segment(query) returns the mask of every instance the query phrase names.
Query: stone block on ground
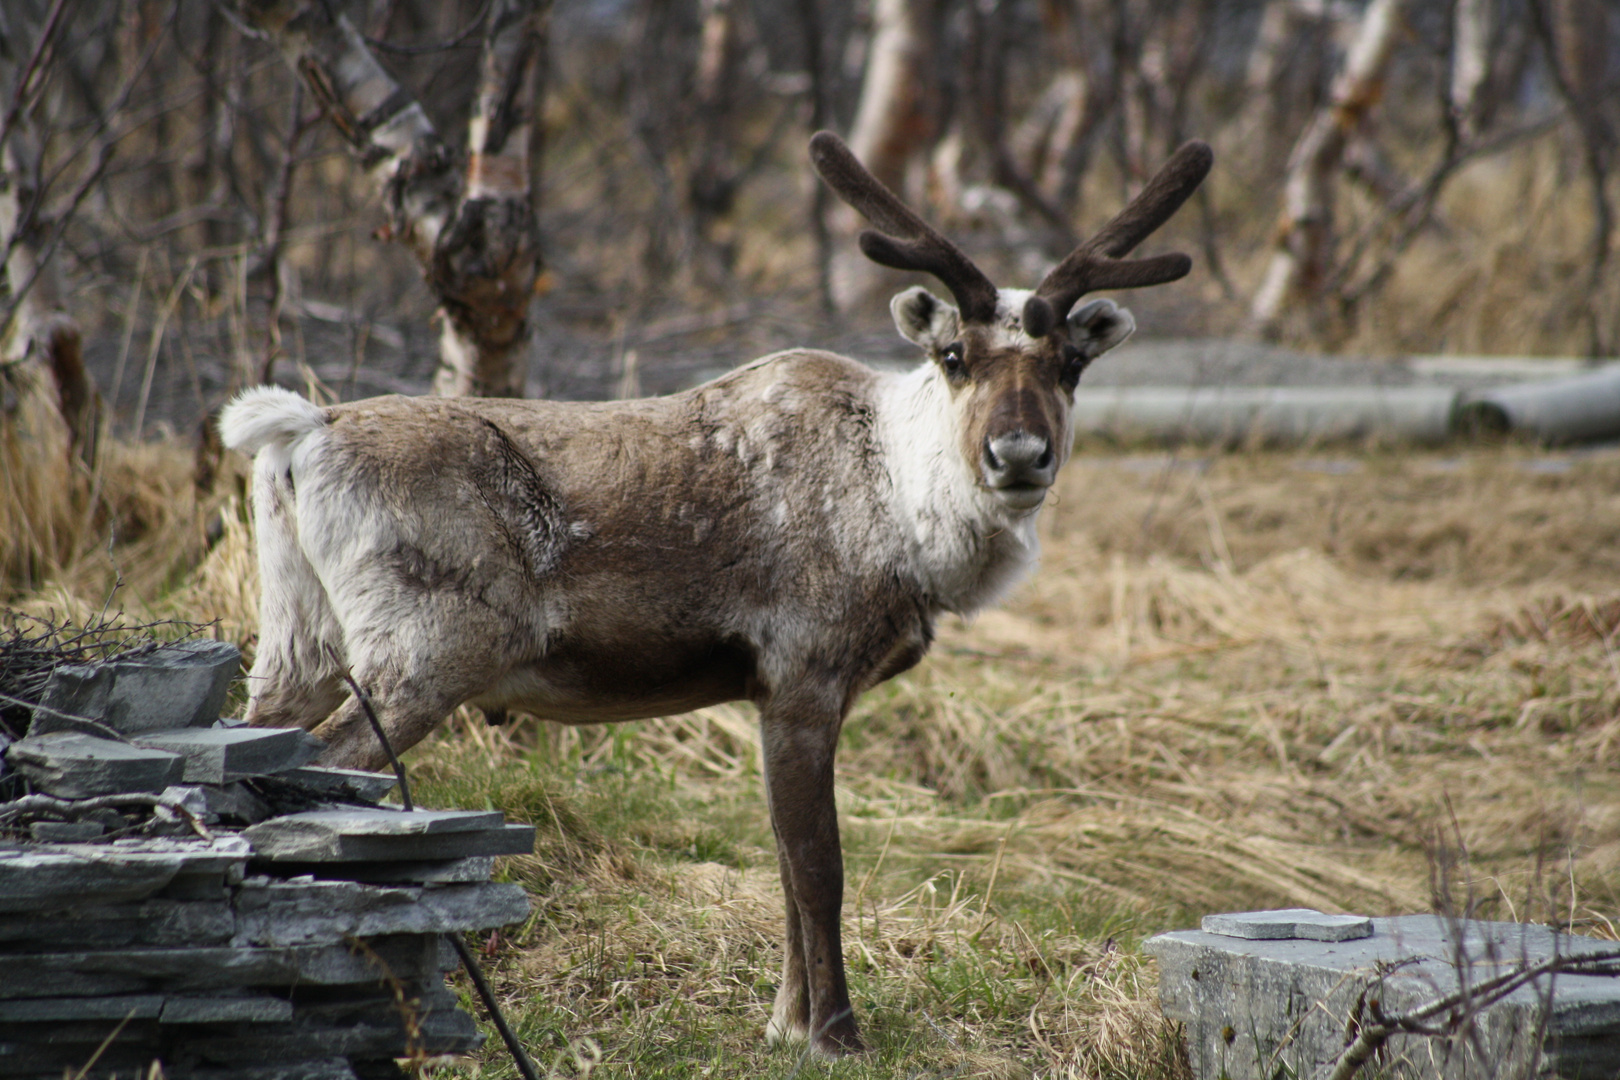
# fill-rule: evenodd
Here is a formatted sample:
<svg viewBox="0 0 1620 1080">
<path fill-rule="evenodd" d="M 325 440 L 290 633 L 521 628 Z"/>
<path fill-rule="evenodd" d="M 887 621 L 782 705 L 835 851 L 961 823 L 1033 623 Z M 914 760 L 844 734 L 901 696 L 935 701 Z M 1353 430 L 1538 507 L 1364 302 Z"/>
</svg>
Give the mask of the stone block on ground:
<svg viewBox="0 0 1620 1080">
<path fill-rule="evenodd" d="M 1614 952 L 1617 943 L 1570 935 L 1527 924 L 1455 921 L 1427 915 L 1373 919 L 1373 935 L 1353 940 L 1246 939 L 1199 931 L 1172 932 L 1148 940 L 1142 949 L 1159 960 L 1161 1007 L 1165 1017 L 1184 1023 L 1193 1074 L 1201 1080 L 1324 1075 L 1345 1048 L 1348 1026 L 1374 997 L 1387 1015 L 1426 1005 L 1457 991 L 1464 979 L 1471 984 L 1558 956 Z M 1620 1074 L 1620 978 L 1566 973 L 1537 979 L 1477 1013 L 1470 1033 L 1445 1044 L 1414 1033 L 1393 1035 L 1380 1065 L 1380 1077 L 1445 1080 L 1508 1075 L 1540 1058 L 1542 1074 L 1593 1077 Z"/>
<path fill-rule="evenodd" d="M 184 767 L 184 759 L 174 754 L 67 731 L 59 731 L 23 739 L 7 748 L 6 762 L 22 773 L 36 790 L 60 798 L 84 798 L 115 793 L 158 792 L 179 781 Z"/>
<path fill-rule="evenodd" d="M 184 759 L 183 783 L 225 785 L 249 777 L 278 773 L 313 761 L 325 748 L 325 744 L 298 728 L 227 728 L 207 727 L 148 732 L 131 737 L 136 745 L 179 755 Z"/>
<path fill-rule="evenodd" d="M 313 812 L 283 816 L 254 826 L 244 833 L 260 860 L 304 862 L 428 861 L 533 852 L 534 827 L 505 824 L 501 813 L 469 811 L 404 811 L 355 809 Z"/>
</svg>

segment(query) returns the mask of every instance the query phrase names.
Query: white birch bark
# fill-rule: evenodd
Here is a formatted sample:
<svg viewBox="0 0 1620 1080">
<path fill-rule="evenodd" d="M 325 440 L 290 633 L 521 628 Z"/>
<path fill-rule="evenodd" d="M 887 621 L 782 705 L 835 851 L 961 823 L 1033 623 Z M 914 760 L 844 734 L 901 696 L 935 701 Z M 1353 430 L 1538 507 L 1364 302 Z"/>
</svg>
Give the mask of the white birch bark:
<svg viewBox="0 0 1620 1080">
<path fill-rule="evenodd" d="M 0 253 L 4 253 L 7 294 L 14 307 L 0 347 L 0 371 L 21 396 L 39 394 L 48 397 L 66 432 L 68 447 L 88 464 L 93 463 L 101 414 L 101 399 L 83 363 L 81 329 L 67 308 L 59 267 L 48 249 L 41 251 L 38 234 L 44 231 L 24 219 L 25 208 L 36 200 L 30 177 L 35 176 L 33 142 L 20 124 L 0 150 Z"/>
<path fill-rule="evenodd" d="M 928 23 L 933 6 L 928 0 L 873 0 L 873 25 L 860 99 L 848 141 L 851 150 L 876 178 L 894 191 L 904 194 L 908 164 L 933 135 L 934 117 L 930 102 L 933 83 L 926 66 L 931 53 L 932 33 Z M 885 278 L 850 242 L 861 227 L 859 215 L 845 206 L 834 211 L 833 231 L 843 241 L 834 252 L 830 287 L 836 307 L 846 311 L 864 301 Z"/>
<path fill-rule="evenodd" d="M 1252 318 L 1261 330 L 1272 329 L 1290 304 L 1314 293 L 1326 276 L 1333 240 L 1334 187 L 1349 139 L 1381 97 L 1385 75 L 1403 27 L 1403 0 L 1374 0 L 1368 7 L 1331 94 L 1329 104 L 1312 120 L 1290 154 L 1283 207 L 1276 234 L 1274 254 L 1252 305 Z"/>
<path fill-rule="evenodd" d="M 1496 0 L 1456 0 L 1453 16 L 1452 67 L 1448 91 L 1449 103 L 1463 141 L 1472 140 L 1477 134 L 1481 97 L 1490 75 L 1490 48 L 1494 30 Z"/>
</svg>

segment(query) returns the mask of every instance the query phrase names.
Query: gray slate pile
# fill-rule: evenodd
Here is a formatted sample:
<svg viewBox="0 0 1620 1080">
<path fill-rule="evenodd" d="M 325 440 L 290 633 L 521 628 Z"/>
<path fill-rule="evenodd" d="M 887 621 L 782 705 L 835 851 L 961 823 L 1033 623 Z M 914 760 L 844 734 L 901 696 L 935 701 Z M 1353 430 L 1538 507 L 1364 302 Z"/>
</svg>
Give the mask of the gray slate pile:
<svg viewBox="0 0 1620 1080">
<path fill-rule="evenodd" d="M 0 1078 L 58 1079 L 95 1061 L 87 1077 L 133 1076 L 159 1061 L 170 1080 L 360 1080 L 401 1075 L 395 1059 L 466 1052 L 483 1040 L 444 982 L 458 962 L 445 934 L 504 926 L 527 918 L 530 907 L 521 886 L 491 882 L 494 857 L 533 850 L 533 827 L 507 825 L 499 812 L 405 811 L 376 804 L 395 786 L 393 777 L 310 766 L 322 744 L 299 731 L 246 728 L 217 718 L 240 659 L 233 646 L 198 641 L 147 653 L 136 661 L 58 668 L 47 683 L 25 736 L 0 748 Z"/>
</svg>

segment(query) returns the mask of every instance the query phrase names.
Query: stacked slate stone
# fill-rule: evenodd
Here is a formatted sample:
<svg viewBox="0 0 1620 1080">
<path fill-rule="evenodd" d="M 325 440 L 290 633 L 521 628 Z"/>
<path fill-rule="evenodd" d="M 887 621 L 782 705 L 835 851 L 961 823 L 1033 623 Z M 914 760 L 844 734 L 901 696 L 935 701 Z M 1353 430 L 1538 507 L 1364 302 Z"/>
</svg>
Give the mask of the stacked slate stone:
<svg viewBox="0 0 1620 1080">
<path fill-rule="evenodd" d="M 217 718 L 241 659 L 233 645 L 186 642 L 103 663 L 59 666 L 43 681 L 21 739 L 0 730 L 0 1078 L 60 1079 L 66 1070 L 92 1077 L 148 1075 L 155 1061 L 169 1080 L 357 1080 L 401 1074 L 396 1060 L 469 1051 L 483 1040 L 444 982 L 457 960 L 445 934 L 500 926 L 525 919 L 530 908 L 520 885 L 491 882 L 494 856 L 532 851 L 533 827 L 507 824 L 498 812 L 406 811 L 377 804 L 395 784 L 392 777 L 309 765 L 323 744 L 298 730 L 252 728 Z"/>
</svg>

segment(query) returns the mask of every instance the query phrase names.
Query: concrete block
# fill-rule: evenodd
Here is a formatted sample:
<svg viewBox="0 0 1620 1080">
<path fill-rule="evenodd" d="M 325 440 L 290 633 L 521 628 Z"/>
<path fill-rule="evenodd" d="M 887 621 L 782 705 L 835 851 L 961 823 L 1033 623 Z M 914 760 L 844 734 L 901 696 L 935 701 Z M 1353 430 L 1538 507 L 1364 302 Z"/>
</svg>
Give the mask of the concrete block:
<svg viewBox="0 0 1620 1080">
<path fill-rule="evenodd" d="M 1320 1076 L 1341 1054 L 1354 1017 L 1374 998 L 1391 1015 L 1453 994 L 1466 979 L 1470 984 L 1550 957 L 1611 951 L 1616 943 L 1556 933 L 1544 927 L 1519 924 L 1451 921 L 1431 915 L 1373 919 L 1373 935 L 1353 940 L 1244 939 L 1199 931 L 1173 932 L 1150 939 L 1142 949 L 1159 960 L 1161 1007 L 1166 1017 L 1184 1022 L 1194 1075 L 1204 1080 L 1268 1080 L 1277 1075 Z M 1455 1080 L 1511 1075 L 1540 1055 L 1544 1071 L 1561 1076 L 1613 1076 L 1620 1072 L 1620 978 L 1566 974 L 1535 981 L 1478 1013 L 1471 1034 L 1444 1044 L 1416 1034 L 1393 1036 L 1378 1069 L 1380 1077 Z"/>
<path fill-rule="evenodd" d="M 15 743 L 7 750 L 7 762 L 23 774 L 38 791 L 63 798 L 85 798 L 106 794 L 136 792 L 158 792 L 180 779 L 185 762 L 177 755 L 67 731 L 29 737 Z"/>
<path fill-rule="evenodd" d="M 317 757 L 326 747 L 321 741 L 296 728 L 220 728 L 208 727 L 149 732 L 132 736 L 136 745 L 179 755 L 186 761 L 182 780 L 189 784 L 226 784 L 250 777 L 277 773 L 303 765 Z"/>
<path fill-rule="evenodd" d="M 440 860 L 533 852 L 533 826 L 505 825 L 499 812 L 453 811 L 403 811 L 354 809 L 303 813 L 276 818 L 246 830 L 244 835 L 252 844 L 259 860 L 301 863 Z"/>
<path fill-rule="evenodd" d="M 1328 915 L 1314 909 L 1295 908 L 1268 911 L 1207 915 L 1200 921 L 1203 932 L 1254 940 L 1279 939 L 1297 939 L 1323 941 L 1345 941 L 1371 936 L 1373 929 L 1372 921 L 1364 916 Z"/>
<path fill-rule="evenodd" d="M 397 778 L 391 773 L 378 773 L 327 767 L 305 766 L 279 774 L 280 778 L 294 782 L 317 794 L 332 797 L 356 798 L 371 802 L 378 802 L 397 786 Z"/>
</svg>

